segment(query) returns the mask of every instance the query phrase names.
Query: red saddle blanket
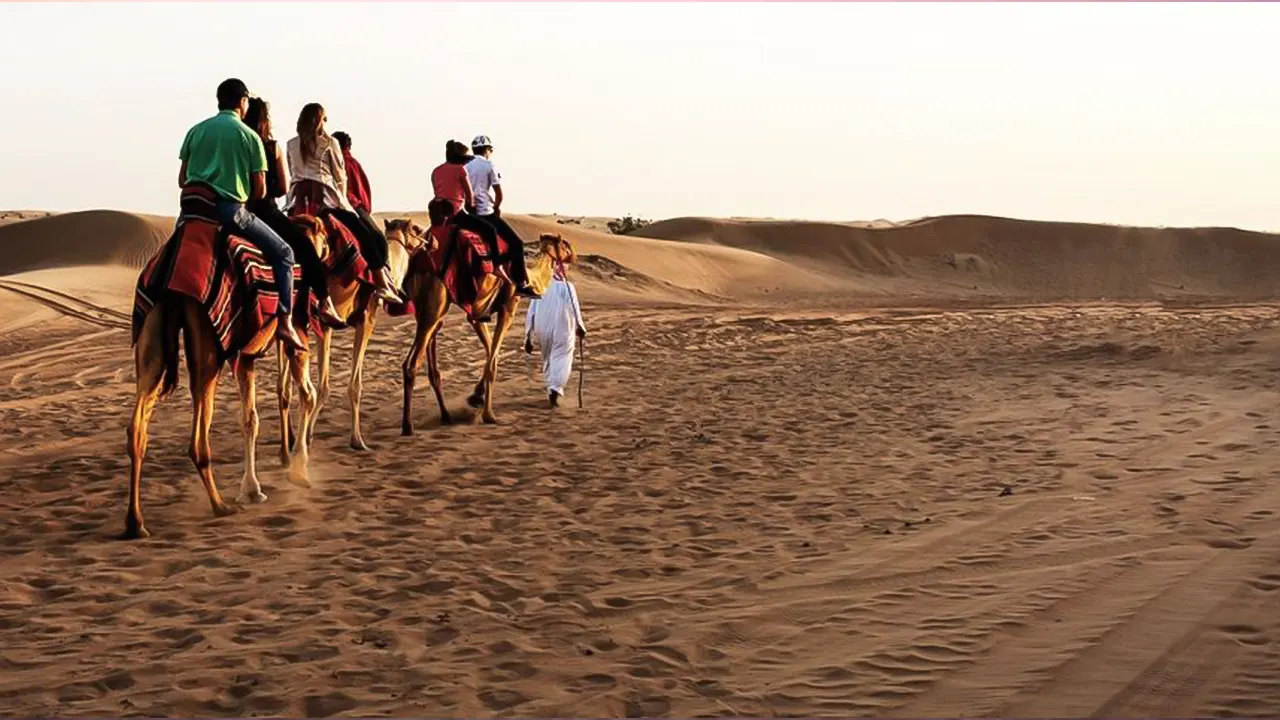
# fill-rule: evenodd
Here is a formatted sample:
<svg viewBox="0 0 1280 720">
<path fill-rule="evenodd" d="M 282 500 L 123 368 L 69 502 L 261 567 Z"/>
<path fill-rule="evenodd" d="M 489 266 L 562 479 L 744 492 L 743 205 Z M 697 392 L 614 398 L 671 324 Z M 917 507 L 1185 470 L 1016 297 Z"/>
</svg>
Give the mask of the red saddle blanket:
<svg viewBox="0 0 1280 720">
<path fill-rule="evenodd" d="M 470 231 L 446 226 L 431 228 L 431 238 L 435 241 L 414 252 L 409 263 L 408 275 L 430 274 L 440 278 L 443 282 L 451 302 L 459 306 L 469 318 L 474 320 L 481 309 L 475 306 L 481 283 L 486 277 L 495 273 L 496 264 L 488 246 L 479 235 Z M 413 313 L 413 302 L 409 301 L 404 306 L 388 307 L 388 314 L 395 316 Z M 498 251 L 502 256 L 508 252 L 507 243 L 499 236 L 498 241 Z"/>
<path fill-rule="evenodd" d="M 352 230 L 334 216 L 324 211 L 323 199 L 323 188 L 317 183 L 305 180 L 300 182 L 295 190 L 298 200 L 289 211 L 291 218 L 305 215 L 320 218 L 325 227 L 329 252 L 324 262 L 331 276 L 344 284 L 357 281 L 372 285 L 377 284 L 373 274 L 359 248 L 359 244 Z"/>
<path fill-rule="evenodd" d="M 201 188 L 187 188 L 183 194 L 183 210 L 173 234 L 144 267 L 137 280 L 132 317 L 132 339 L 135 344 L 147 316 L 164 292 L 178 293 L 196 300 L 204 310 L 212 326 L 224 360 L 236 355 L 276 315 L 279 300 L 273 271 L 258 248 L 242 238 L 224 233 L 212 215 L 212 195 Z M 295 319 L 301 319 L 314 301 L 308 293 L 307 302 L 295 302 Z M 293 269 L 295 288 L 301 281 L 301 268 L 295 265 Z M 310 312 L 313 330 L 318 328 L 315 312 Z"/>
</svg>

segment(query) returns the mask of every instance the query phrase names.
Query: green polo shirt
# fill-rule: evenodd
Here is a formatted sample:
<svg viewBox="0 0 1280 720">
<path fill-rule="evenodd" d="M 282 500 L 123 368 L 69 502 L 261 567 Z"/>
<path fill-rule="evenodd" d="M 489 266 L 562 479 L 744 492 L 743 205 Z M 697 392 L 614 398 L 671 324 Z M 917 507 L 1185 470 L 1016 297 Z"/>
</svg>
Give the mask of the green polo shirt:
<svg viewBox="0 0 1280 720">
<path fill-rule="evenodd" d="M 187 163 L 186 182 L 202 182 L 212 187 L 225 198 L 243 203 L 249 200 L 251 188 L 251 173 L 267 171 L 267 160 L 264 146 L 259 136 L 231 110 L 224 110 L 192 127 L 187 133 L 180 150 L 179 159 Z"/>
</svg>

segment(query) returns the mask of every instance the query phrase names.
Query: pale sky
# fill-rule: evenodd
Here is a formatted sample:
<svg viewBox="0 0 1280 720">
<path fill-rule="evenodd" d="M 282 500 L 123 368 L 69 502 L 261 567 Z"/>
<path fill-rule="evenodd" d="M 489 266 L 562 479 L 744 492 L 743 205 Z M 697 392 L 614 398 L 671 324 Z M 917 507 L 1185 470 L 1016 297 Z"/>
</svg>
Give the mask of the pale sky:
<svg viewBox="0 0 1280 720">
<path fill-rule="evenodd" d="M 322 102 L 332 130 L 347 130 L 373 184 L 375 210 L 423 209 L 430 197 L 429 171 L 442 160 L 445 139 L 491 135 L 511 212 L 644 216 L 743 216 L 849 220 L 964 213 L 1150 225 L 1224 225 L 1280 231 L 1280 4 L 659 3 L 655 4 L 151 3 L 0 3 L 1 133 L 0 208 L 63 210 L 111 208 L 168 214 L 176 212 L 177 150 L 188 127 L 216 112 L 215 87 L 235 75 L 272 103 L 277 139 L 288 140 L 304 102 Z"/>
</svg>

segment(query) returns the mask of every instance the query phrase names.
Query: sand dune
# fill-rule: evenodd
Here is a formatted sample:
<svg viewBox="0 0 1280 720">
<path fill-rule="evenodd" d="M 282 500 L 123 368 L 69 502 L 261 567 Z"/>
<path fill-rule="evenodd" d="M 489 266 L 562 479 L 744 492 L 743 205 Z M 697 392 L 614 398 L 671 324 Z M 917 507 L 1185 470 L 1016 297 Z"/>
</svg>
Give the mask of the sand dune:
<svg viewBox="0 0 1280 720">
<path fill-rule="evenodd" d="M 696 218 L 679 218 L 652 223 L 634 235 L 617 236 L 583 225 L 565 225 L 548 216 L 511 216 L 511 223 L 528 239 L 544 232 L 559 233 L 575 241 L 584 257 L 584 281 L 602 300 L 629 301 L 713 302 L 727 300 L 775 303 L 832 296 L 845 300 L 858 296 L 914 301 L 973 298 L 1035 301 L 1181 299 L 1270 299 L 1278 296 L 1273 268 L 1280 267 L 1280 236 L 1225 228 L 1145 228 L 1022 220 L 982 216 L 947 216 L 894 225 Z M 172 230 L 173 218 L 105 211 L 58 214 L 0 226 L 0 274 L 71 265 L 116 264 L 138 268 Z M 378 213 L 381 218 L 408 217 L 426 223 L 423 213 Z"/>
<path fill-rule="evenodd" d="M 975 217 L 940 217 L 876 229 L 861 225 L 677 218 L 624 238 L 543 217 L 512 217 L 521 233 L 563 232 L 585 257 L 580 285 L 590 332 L 584 409 L 571 401 L 550 420 L 535 364 L 508 345 L 496 401 L 504 426 L 437 426 L 429 390 L 418 396 L 419 435 L 399 438 L 400 365 L 413 329 L 406 319 L 381 320 L 366 365 L 364 429 L 373 453 L 349 451 L 344 403 L 349 336 L 339 335 L 335 391 L 317 432 L 311 489 L 293 486 L 272 461 L 278 430 L 271 376 L 262 379 L 259 471 L 269 502 L 214 520 L 186 453 L 190 420 L 185 388 L 154 415 L 143 495 L 152 540 L 121 544 L 128 463 L 122 439 L 134 390 L 127 315 L 137 268 L 168 234 L 173 219 L 98 211 L 20 220 L 0 227 L 0 466 L 8 491 L 0 495 L 0 714 L 7 716 L 970 716 L 1087 717 L 1273 716 L 1280 714 L 1278 440 L 1280 309 L 1268 278 L 1280 266 L 1275 237 L 1237 231 L 1122 228 Z M 222 381 L 213 428 L 214 472 L 230 498 L 242 470 L 235 387 Z M 454 319 L 439 341 L 446 395 L 459 407 L 482 361 L 476 338 Z"/>
<path fill-rule="evenodd" d="M 882 289 L 886 278 L 896 280 L 909 294 L 932 293 L 942 296 L 963 294 L 966 289 L 982 295 L 1003 295 L 1037 300 L 1178 298 L 1187 296 L 1264 299 L 1278 296 L 1273 269 L 1280 266 L 1280 236 L 1225 228 L 1146 228 L 1054 222 L 1038 222 L 986 216 L 944 216 L 883 228 L 860 227 L 850 224 L 775 222 L 744 222 L 684 217 L 655 223 L 639 231 L 647 237 L 713 244 L 762 253 L 798 265 L 861 279 Z"/>
<path fill-rule="evenodd" d="M 46 268 L 95 265 L 122 265 L 140 268 L 173 231 L 173 218 L 105 210 L 88 211 L 51 215 L 0 226 L 0 275 Z"/>
</svg>

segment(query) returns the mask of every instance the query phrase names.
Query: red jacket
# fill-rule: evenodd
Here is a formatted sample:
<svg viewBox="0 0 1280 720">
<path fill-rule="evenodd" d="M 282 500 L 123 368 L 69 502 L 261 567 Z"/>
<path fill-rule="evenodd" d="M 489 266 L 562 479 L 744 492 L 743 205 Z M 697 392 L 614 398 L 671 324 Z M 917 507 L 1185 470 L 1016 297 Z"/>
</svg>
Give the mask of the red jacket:
<svg viewBox="0 0 1280 720">
<path fill-rule="evenodd" d="M 343 154 L 347 177 L 347 186 L 348 200 L 356 210 L 362 210 L 372 214 L 371 197 L 371 191 L 368 179 L 360 164 L 348 151 L 344 150 Z"/>
</svg>

